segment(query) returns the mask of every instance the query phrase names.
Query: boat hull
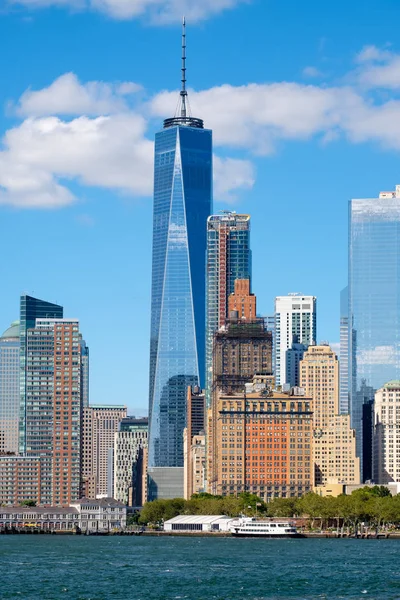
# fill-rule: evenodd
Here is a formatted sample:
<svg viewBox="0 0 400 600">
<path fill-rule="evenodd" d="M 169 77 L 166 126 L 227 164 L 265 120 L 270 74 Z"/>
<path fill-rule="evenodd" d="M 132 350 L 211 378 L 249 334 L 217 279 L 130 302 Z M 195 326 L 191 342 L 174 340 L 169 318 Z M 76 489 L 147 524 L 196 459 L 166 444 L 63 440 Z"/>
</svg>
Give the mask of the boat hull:
<svg viewBox="0 0 400 600">
<path fill-rule="evenodd" d="M 239 537 L 266 538 L 280 538 L 280 539 L 284 538 L 288 539 L 299 538 L 303 538 L 305 537 L 302 533 L 287 534 L 281 533 L 283 534 L 267 533 L 253 533 L 249 532 L 247 533 L 231 532 L 231 536 L 241 538 Z"/>
</svg>

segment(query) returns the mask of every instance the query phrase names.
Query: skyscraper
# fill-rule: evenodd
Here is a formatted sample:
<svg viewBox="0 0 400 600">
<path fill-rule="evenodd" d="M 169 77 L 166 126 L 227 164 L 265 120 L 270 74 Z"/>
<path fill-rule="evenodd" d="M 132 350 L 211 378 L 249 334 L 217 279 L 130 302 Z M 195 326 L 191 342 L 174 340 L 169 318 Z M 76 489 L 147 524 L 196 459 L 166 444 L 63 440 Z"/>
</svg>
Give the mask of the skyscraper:
<svg viewBox="0 0 400 600">
<path fill-rule="evenodd" d="M 18 430 L 20 399 L 19 378 L 20 347 L 19 332 L 19 322 L 15 321 L 11 325 L 3 334 L 0 338 L 0 452 L 7 452 L 18 453 Z"/>
<path fill-rule="evenodd" d="M 63 318 L 63 307 L 26 295 L 22 295 L 20 299 L 20 328 L 19 332 L 20 336 L 20 404 L 19 427 L 19 450 L 20 454 L 24 454 L 26 450 L 26 381 L 27 343 L 27 330 L 35 326 L 37 318 Z"/>
<path fill-rule="evenodd" d="M 208 218 L 207 225 L 207 260 L 206 283 L 206 400 L 209 405 L 211 398 L 213 342 L 213 334 L 225 324 L 225 320 L 229 315 L 228 306 L 230 294 L 235 293 L 235 280 L 250 280 L 249 293 L 251 288 L 251 270 L 252 266 L 250 244 L 250 215 L 238 214 L 231 212 L 226 212 L 220 215 L 213 215 Z"/>
<path fill-rule="evenodd" d="M 149 397 L 149 498 L 183 496 L 183 432 L 186 421 L 186 398 L 188 385 L 203 385 L 205 365 L 205 280 L 206 226 L 212 207 L 212 131 L 204 129 L 203 120 L 190 116 L 186 87 L 186 34 L 183 25 L 182 88 L 180 95 L 180 109 L 175 117 L 164 120 L 164 129 L 156 134 L 155 147 L 151 318 Z"/>
<path fill-rule="evenodd" d="M 26 359 L 25 380 L 26 384 L 25 431 L 25 453 L 27 457 L 39 457 L 43 460 L 40 476 L 41 482 L 41 500 L 42 504 L 67 505 L 80 497 L 81 433 L 82 388 L 81 367 L 81 337 L 79 331 L 79 322 L 75 319 L 49 319 L 37 318 L 34 326 L 26 328 Z"/>
<path fill-rule="evenodd" d="M 307 296 L 297 293 L 292 293 L 286 296 L 280 296 L 275 299 L 275 373 L 276 385 L 282 385 L 286 383 L 286 354 L 288 349 L 292 347 L 293 342 L 307 346 L 316 342 L 316 298 L 312 296 Z"/>
<path fill-rule="evenodd" d="M 373 443 L 373 477 L 374 483 L 381 484 L 386 484 L 400 481 L 400 381 L 390 381 L 376 392 L 373 412 L 374 416 L 373 423 L 373 433 L 372 437 Z"/>
<path fill-rule="evenodd" d="M 340 414 L 349 414 L 349 333 L 348 304 L 348 286 L 342 290 L 340 297 Z"/>
<path fill-rule="evenodd" d="M 388 381 L 400 379 L 400 247 L 400 186 L 393 192 L 382 192 L 376 199 L 351 199 L 349 207 L 349 365 L 350 410 L 352 426 L 356 429 L 357 439 L 357 453 L 362 459 L 362 421 L 363 403 L 373 400 L 375 390 L 379 389 Z"/>
</svg>

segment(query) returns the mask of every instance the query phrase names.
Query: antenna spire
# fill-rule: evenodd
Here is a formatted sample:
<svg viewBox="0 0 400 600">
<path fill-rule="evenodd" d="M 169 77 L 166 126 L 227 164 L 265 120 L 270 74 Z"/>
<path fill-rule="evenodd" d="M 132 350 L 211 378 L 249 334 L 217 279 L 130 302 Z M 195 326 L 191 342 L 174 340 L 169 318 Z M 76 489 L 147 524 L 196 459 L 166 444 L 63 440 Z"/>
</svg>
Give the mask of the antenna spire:
<svg viewBox="0 0 400 600">
<path fill-rule="evenodd" d="M 186 76 L 186 22 L 185 17 L 183 17 L 182 26 L 182 78 L 181 83 L 182 81 L 182 86 L 180 94 L 181 98 L 181 117 L 186 118 L 187 116 L 187 98 L 186 81 L 187 83 Z"/>
</svg>

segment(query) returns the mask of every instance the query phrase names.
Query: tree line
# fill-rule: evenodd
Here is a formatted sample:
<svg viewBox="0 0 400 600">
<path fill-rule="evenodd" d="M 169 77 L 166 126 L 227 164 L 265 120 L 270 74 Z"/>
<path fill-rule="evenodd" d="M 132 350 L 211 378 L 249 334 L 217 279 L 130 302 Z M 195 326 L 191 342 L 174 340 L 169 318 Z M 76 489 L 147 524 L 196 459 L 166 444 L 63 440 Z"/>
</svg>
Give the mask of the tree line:
<svg viewBox="0 0 400 600">
<path fill-rule="evenodd" d="M 350 530 L 356 531 L 360 523 L 365 523 L 369 526 L 378 530 L 389 525 L 396 525 L 400 523 L 400 494 L 393 497 L 385 486 L 362 487 L 349 495 L 341 495 L 337 497 L 322 497 L 315 493 L 309 493 L 300 498 L 275 498 L 266 503 L 257 496 L 246 492 L 236 496 L 214 496 L 204 493 L 195 495 L 189 500 L 180 499 L 158 500 L 146 503 L 141 512 L 130 517 L 128 524 L 138 523 L 144 525 L 161 525 L 163 522 L 179 515 L 224 515 L 235 517 L 242 515 L 249 516 L 288 518 L 303 518 L 310 529 L 332 527 L 346 527 Z"/>
</svg>

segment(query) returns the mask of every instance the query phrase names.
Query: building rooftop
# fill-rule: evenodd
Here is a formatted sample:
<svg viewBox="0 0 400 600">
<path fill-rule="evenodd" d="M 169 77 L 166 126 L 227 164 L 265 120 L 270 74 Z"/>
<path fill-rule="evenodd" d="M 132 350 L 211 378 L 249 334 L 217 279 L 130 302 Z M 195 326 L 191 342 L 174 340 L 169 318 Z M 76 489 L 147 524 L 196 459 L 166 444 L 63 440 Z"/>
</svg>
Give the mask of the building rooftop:
<svg viewBox="0 0 400 600">
<path fill-rule="evenodd" d="M 400 389 L 400 380 L 392 380 L 383 385 L 383 388 L 386 389 Z"/>
<path fill-rule="evenodd" d="M 181 515 L 173 518 L 167 521 L 165 521 L 164 526 L 166 523 L 171 524 L 201 524 L 214 523 L 219 521 L 232 520 L 232 517 L 224 515 Z"/>
<path fill-rule="evenodd" d="M 5 330 L 5 331 L 0 338 L 1 339 L 6 339 L 15 338 L 19 339 L 19 327 L 20 323 L 18 320 L 12 322 L 9 328 Z"/>
</svg>

